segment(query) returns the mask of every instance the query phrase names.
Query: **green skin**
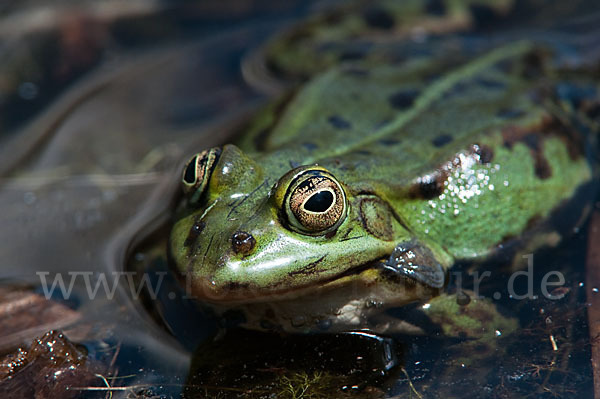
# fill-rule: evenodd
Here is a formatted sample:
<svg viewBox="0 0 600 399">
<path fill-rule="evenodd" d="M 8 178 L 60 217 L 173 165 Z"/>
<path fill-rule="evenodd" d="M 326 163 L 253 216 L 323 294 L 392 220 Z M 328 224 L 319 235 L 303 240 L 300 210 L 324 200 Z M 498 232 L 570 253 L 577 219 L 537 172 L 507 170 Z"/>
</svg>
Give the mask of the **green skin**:
<svg viewBox="0 0 600 399">
<path fill-rule="evenodd" d="M 420 0 L 380 0 L 376 2 L 369 0 L 344 2 L 337 8 L 315 15 L 292 29 L 277 36 L 267 44 L 261 52 L 251 60 L 265 65 L 255 68 L 260 74 L 262 69 L 275 69 L 277 75 L 282 75 L 289 80 L 302 80 L 337 63 L 341 60 L 361 58 L 365 62 L 371 65 L 376 65 L 387 58 L 394 58 L 394 54 L 380 49 L 390 49 L 394 44 L 408 39 L 415 34 L 415 27 L 422 34 L 431 34 L 435 35 L 468 30 L 474 23 L 474 16 L 470 11 L 472 7 L 483 7 L 498 16 L 506 15 L 515 0 L 441 0 L 428 3 L 438 3 L 438 8 L 427 7 L 427 2 Z M 368 41 L 369 52 L 364 51 Z"/>
<path fill-rule="evenodd" d="M 544 97 L 555 76 L 546 69 L 534 78 L 525 73 L 525 61 L 539 50 L 529 42 L 516 42 L 471 59 L 455 61 L 433 60 L 402 66 L 381 64 L 361 74 L 344 65 L 328 69 L 290 97 L 267 108 L 254 121 L 237 146 L 226 144 L 206 181 L 206 188 L 197 203 L 183 202 L 171 232 L 170 251 L 176 267 L 190 292 L 219 312 L 234 308 L 246 312 L 246 327 L 306 331 L 325 327 L 336 331 L 369 326 L 369 318 L 383 307 L 397 306 L 436 295 L 443 286 L 444 273 L 458 259 L 482 260 L 497 252 L 510 237 L 528 237 L 583 185 L 592 179 L 592 171 L 575 127 L 568 122 L 571 111 Z M 316 166 L 326 169 L 342 186 L 347 199 L 347 210 L 334 230 L 309 235 L 292 228 L 285 216 L 286 193 L 295 176 Z M 244 251 L 236 251 L 232 243 L 236 231 L 252 235 L 256 244 Z"/>
</svg>

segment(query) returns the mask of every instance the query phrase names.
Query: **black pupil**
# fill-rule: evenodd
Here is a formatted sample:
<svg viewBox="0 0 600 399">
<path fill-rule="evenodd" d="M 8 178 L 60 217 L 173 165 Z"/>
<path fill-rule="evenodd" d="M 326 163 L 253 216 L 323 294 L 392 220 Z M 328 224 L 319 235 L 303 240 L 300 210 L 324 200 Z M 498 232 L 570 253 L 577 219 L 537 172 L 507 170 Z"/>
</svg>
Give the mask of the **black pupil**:
<svg viewBox="0 0 600 399">
<path fill-rule="evenodd" d="M 304 205 L 304 207 L 307 211 L 316 212 L 325 212 L 332 205 L 334 198 L 333 194 L 329 191 L 324 190 L 318 192 L 314 194 L 308 199 Z"/>
<path fill-rule="evenodd" d="M 197 156 L 195 156 L 188 164 L 185 171 L 184 176 L 184 182 L 190 184 L 194 184 L 196 181 L 196 168 Z"/>
</svg>

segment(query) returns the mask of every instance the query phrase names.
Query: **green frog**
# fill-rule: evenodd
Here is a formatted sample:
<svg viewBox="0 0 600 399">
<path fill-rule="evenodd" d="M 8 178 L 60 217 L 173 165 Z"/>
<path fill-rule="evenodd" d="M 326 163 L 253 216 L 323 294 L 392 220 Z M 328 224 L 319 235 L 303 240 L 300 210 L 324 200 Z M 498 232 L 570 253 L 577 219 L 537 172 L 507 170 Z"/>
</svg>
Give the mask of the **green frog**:
<svg viewBox="0 0 600 399">
<path fill-rule="evenodd" d="M 541 245 L 540 235 L 553 231 L 552 217 L 589 190 L 594 178 L 585 134 L 598 129 L 591 116 L 597 104 L 597 91 L 585 77 L 560 72 L 551 46 L 533 41 L 514 41 L 453 55 L 450 51 L 401 63 L 390 59 L 384 51 L 364 59 L 325 63 L 303 77 L 309 81 L 264 109 L 249 124 L 237 143 L 197 152 L 183 168 L 181 183 L 184 196 L 171 231 L 169 251 L 175 268 L 188 292 L 218 313 L 241 312 L 247 328 L 295 332 L 344 331 L 367 328 L 382 310 L 432 298 L 444 290 L 452 264 L 460 260 L 482 261 L 516 246 Z M 383 34 L 387 48 L 393 48 L 393 34 Z"/>
</svg>

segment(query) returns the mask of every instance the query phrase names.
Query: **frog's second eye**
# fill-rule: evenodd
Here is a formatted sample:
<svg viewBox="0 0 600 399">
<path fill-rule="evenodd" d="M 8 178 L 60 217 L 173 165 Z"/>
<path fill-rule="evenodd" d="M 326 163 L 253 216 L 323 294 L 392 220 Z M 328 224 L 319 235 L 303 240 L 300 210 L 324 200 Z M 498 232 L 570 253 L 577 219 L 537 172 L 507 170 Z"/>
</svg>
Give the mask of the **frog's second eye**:
<svg viewBox="0 0 600 399">
<path fill-rule="evenodd" d="M 193 204 L 197 203 L 205 190 L 213 170 L 221 153 L 221 148 L 215 147 L 196 154 L 188 161 L 184 169 L 182 177 L 182 187 L 185 194 L 188 198 L 190 203 Z"/>
<path fill-rule="evenodd" d="M 308 170 L 295 179 L 289 187 L 285 202 L 287 218 L 290 225 L 296 230 L 303 233 L 314 234 L 326 233 L 338 227 L 345 218 L 347 205 L 344 190 L 332 176 L 323 170 Z"/>
</svg>

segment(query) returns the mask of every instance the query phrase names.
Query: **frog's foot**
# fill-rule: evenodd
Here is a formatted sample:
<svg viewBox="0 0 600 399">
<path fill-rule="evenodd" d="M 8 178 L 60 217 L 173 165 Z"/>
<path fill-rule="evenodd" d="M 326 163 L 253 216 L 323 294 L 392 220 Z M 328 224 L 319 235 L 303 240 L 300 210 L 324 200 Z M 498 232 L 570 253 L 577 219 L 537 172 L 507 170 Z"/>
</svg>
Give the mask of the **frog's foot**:
<svg viewBox="0 0 600 399">
<path fill-rule="evenodd" d="M 417 243 L 414 239 L 408 242 L 399 244 L 394 250 L 390 256 L 382 265 L 385 270 L 399 277 L 407 277 L 434 289 L 440 289 L 444 287 L 446 283 L 446 271 L 437 260 L 430 249 Z"/>
</svg>

